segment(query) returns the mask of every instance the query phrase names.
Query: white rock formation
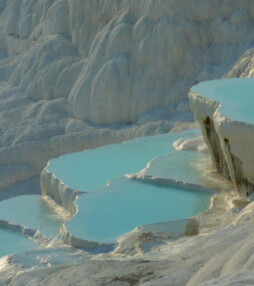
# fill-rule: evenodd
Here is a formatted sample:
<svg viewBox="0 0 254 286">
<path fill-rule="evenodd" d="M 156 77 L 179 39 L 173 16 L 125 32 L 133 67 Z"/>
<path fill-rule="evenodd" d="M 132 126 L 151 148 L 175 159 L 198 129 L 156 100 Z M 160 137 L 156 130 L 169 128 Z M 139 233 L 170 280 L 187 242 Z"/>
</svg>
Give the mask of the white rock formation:
<svg viewBox="0 0 254 286">
<path fill-rule="evenodd" d="M 208 152 L 208 149 L 206 144 L 205 144 L 202 136 L 199 136 L 197 137 L 185 140 L 181 138 L 179 140 L 175 141 L 173 145 L 176 150 L 182 150 L 195 151 L 204 152 L 204 153 Z"/>
<path fill-rule="evenodd" d="M 252 0 L 238 1 L 202 0 L 181 1 L 177 0 L 146 0 L 142 1 L 126 0 L 71 0 L 19 0 L 0 0 L 0 160 L 1 178 L 1 187 L 5 187 L 18 181 L 30 178 L 38 174 L 49 159 L 61 154 L 137 136 L 169 131 L 174 125 L 175 121 L 190 120 L 189 106 L 186 100 L 188 88 L 197 81 L 221 77 L 227 72 L 250 46 L 254 38 L 253 5 Z M 121 126 L 94 129 L 95 124 L 126 124 L 138 122 L 137 126 L 127 126 L 119 132 L 114 130 Z M 249 69 L 245 64 L 244 69 Z M 154 122 L 150 123 L 149 118 Z"/>
<path fill-rule="evenodd" d="M 62 206 L 70 213 L 71 217 L 75 215 L 77 211 L 77 207 L 75 203 L 78 194 L 82 193 L 81 192 L 76 190 L 69 187 L 65 184 L 60 179 L 56 177 L 46 169 L 43 169 L 42 174 L 41 172 L 40 180 L 41 192 L 42 196 L 46 196 L 50 197 L 58 204 Z"/>
</svg>

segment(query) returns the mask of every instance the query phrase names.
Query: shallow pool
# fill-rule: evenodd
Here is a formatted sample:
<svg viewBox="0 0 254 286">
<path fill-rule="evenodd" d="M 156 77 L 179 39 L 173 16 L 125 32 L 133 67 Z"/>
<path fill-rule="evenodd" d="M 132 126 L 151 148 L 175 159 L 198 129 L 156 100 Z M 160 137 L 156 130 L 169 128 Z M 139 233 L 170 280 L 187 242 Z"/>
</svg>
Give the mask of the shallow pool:
<svg viewBox="0 0 254 286">
<path fill-rule="evenodd" d="M 142 172 L 143 174 L 157 178 L 167 179 L 187 183 L 195 185 L 204 186 L 210 188 L 225 188 L 227 181 L 223 180 L 220 175 L 211 171 L 211 160 L 210 155 L 204 153 L 193 151 L 176 151 L 165 155 L 157 157 L 151 161 L 148 165 Z"/>
<path fill-rule="evenodd" d="M 30 250 L 39 249 L 38 244 L 37 244 L 28 238 L 19 233 L 16 232 L 6 228 L 0 228 L 0 257 L 11 254 L 23 251 L 22 252 Z"/>
<path fill-rule="evenodd" d="M 144 168 L 150 160 L 157 156 L 173 151 L 173 142 L 180 138 L 189 138 L 201 135 L 200 134 L 200 130 L 190 130 L 178 133 L 170 133 L 158 135 L 139 138 L 125 142 L 121 144 L 115 144 L 103 146 L 99 148 L 65 155 L 59 158 L 51 160 L 46 168 L 70 187 L 83 191 L 92 191 L 104 187 L 108 181 L 114 178 L 122 176 L 129 173 L 137 172 Z"/>
<path fill-rule="evenodd" d="M 254 102 L 254 78 L 234 78 L 230 79 L 224 79 L 208 81 L 203 82 L 196 85 L 191 88 L 201 96 L 209 98 L 220 103 L 222 107 L 220 109 L 220 113 L 226 117 L 230 119 L 249 123 L 254 124 L 253 110 Z"/>
<path fill-rule="evenodd" d="M 24 226 L 24 227 L 38 230 L 44 235 L 52 239 L 57 236 L 61 227 L 65 221 L 60 215 L 55 212 L 53 208 L 50 207 L 46 201 L 42 199 L 40 195 L 24 195 L 5 200 L 0 202 L 0 219 L 3 220 Z M 0 245 L 2 242 L 2 238 L 0 235 Z"/>
<path fill-rule="evenodd" d="M 191 217 L 208 209 L 210 204 L 212 193 L 197 191 L 192 191 L 170 187 L 165 187 L 153 184 L 143 183 L 122 177 L 112 181 L 108 187 L 86 194 L 81 195 L 77 201 L 78 208 L 79 210 L 77 214 L 71 221 L 66 224 L 68 231 L 74 236 L 86 240 L 107 243 L 113 243 L 117 238 L 123 234 L 131 231 L 139 226 L 161 222 L 184 219 Z"/>
<path fill-rule="evenodd" d="M 143 172 L 144 174 L 155 177 L 160 178 L 170 179 L 183 182 L 202 185 L 206 185 L 202 173 L 199 168 L 202 166 L 208 169 L 210 168 L 210 155 L 199 152 L 193 151 L 176 151 L 171 153 L 159 156 L 151 161 L 147 167 Z"/>
</svg>

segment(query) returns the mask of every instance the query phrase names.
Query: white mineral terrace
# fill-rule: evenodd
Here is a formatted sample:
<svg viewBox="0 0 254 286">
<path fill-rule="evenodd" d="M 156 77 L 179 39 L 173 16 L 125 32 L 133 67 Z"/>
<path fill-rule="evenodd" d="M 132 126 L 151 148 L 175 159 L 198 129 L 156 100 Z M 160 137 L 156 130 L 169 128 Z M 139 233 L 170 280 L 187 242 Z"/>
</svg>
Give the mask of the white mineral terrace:
<svg viewBox="0 0 254 286">
<path fill-rule="evenodd" d="M 133 230 L 137 227 L 158 223 L 172 222 L 178 220 L 187 220 L 191 217 L 208 210 L 211 204 L 211 198 L 215 193 L 214 188 L 221 187 L 222 183 L 208 172 L 203 172 L 203 169 L 210 170 L 209 155 L 195 151 L 174 151 L 173 144 L 176 140 L 191 140 L 200 133 L 197 129 L 178 133 L 171 133 L 135 139 L 119 144 L 110 145 L 91 150 L 65 155 L 50 161 L 41 175 L 41 182 L 42 194 L 50 197 L 70 211 L 73 217 L 71 221 L 67 222 L 61 231 L 65 243 L 79 247 L 96 247 L 100 244 L 115 244 L 120 236 Z M 176 223 L 167 224 L 167 231 L 175 234 Z M 178 224 L 183 226 L 177 228 L 177 232 L 183 234 L 188 221 Z M 166 227 L 162 225 L 160 231 L 164 231 Z"/>
<path fill-rule="evenodd" d="M 203 82 L 195 86 L 190 90 L 189 97 L 192 109 L 196 118 L 199 122 L 201 127 L 204 139 L 208 146 L 215 168 L 233 181 L 235 187 L 241 195 L 248 196 L 253 192 L 254 176 L 254 147 L 253 143 L 254 137 L 254 116 L 253 112 L 254 100 L 254 78 L 243 78 L 241 79 L 226 79 Z"/>
</svg>

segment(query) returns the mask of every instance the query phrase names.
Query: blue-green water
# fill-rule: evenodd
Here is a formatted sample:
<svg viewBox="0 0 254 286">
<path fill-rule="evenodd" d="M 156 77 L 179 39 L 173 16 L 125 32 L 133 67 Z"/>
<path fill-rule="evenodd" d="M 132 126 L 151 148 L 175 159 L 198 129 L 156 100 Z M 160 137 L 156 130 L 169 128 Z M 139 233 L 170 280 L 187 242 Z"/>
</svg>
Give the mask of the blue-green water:
<svg viewBox="0 0 254 286">
<path fill-rule="evenodd" d="M 157 223 L 185 219 L 209 209 L 212 193 L 202 192 L 170 187 L 165 187 L 154 184 L 149 184 L 127 179 L 124 175 L 141 171 L 154 157 L 161 156 L 152 161 L 147 172 L 162 177 L 188 182 L 199 183 L 200 177 L 192 168 L 190 161 L 207 158 L 207 156 L 196 152 L 175 152 L 172 145 L 174 141 L 180 138 L 190 138 L 201 134 L 199 130 L 192 130 L 179 133 L 172 133 L 140 138 L 123 143 L 110 145 L 91 150 L 66 155 L 51 161 L 47 168 L 62 180 L 66 184 L 73 188 L 90 192 L 82 195 L 77 199 L 78 212 L 72 220 L 66 223 L 68 230 L 76 237 L 92 241 L 107 243 L 113 243 L 120 236 L 140 226 Z M 28 228 L 36 229 L 49 238 L 53 238 L 57 236 L 62 225 L 65 221 L 38 195 L 28 195 L 13 198 L 0 202 L 0 219 L 22 225 Z M 20 235 L 6 233 L 6 235 L 14 235 L 10 244 L 6 244 L 6 254 L 12 253 L 13 242 L 17 236 L 17 251 L 23 251 L 30 248 L 29 239 L 23 250 L 19 248 Z M 4 243 L 5 236 L 0 237 L 0 244 Z M 107 181 L 111 181 L 110 185 L 106 187 Z M 34 248 L 33 244 L 30 249 Z"/>
<path fill-rule="evenodd" d="M 200 130 L 190 130 L 178 133 L 171 133 L 134 139 L 121 144 L 106 145 L 99 148 L 65 155 L 59 158 L 51 160 L 47 168 L 51 172 L 53 173 L 66 184 L 71 187 L 83 191 L 92 191 L 104 187 L 107 183 L 111 179 L 125 175 L 125 174 L 137 172 L 146 167 L 147 163 L 155 157 L 173 151 L 173 142 L 182 137 L 190 138 L 200 135 Z"/>
<path fill-rule="evenodd" d="M 0 257 L 14 253 L 31 250 L 38 249 L 38 245 L 31 240 L 23 236 L 22 234 L 18 233 L 6 228 L 0 228 Z"/>
<path fill-rule="evenodd" d="M 200 95 L 221 103 L 220 113 L 226 117 L 233 120 L 254 124 L 253 108 L 254 104 L 254 78 L 235 78 L 231 79 L 224 79 L 208 81 L 200 83 L 191 88 Z"/>
<path fill-rule="evenodd" d="M 110 186 L 90 193 L 81 195 L 77 201 L 78 208 L 79 210 L 77 214 L 71 221 L 66 224 L 69 232 L 76 237 L 91 241 L 107 243 L 113 243 L 117 238 L 123 234 L 131 231 L 139 226 L 172 220 L 178 220 L 191 217 L 208 209 L 209 208 L 212 194 L 198 191 L 190 191 L 171 187 L 167 187 L 139 182 L 122 177 L 112 181 Z"/>
<path fill-rule="evenodd" d="M 3 220 L 24 226 L 24 227 L 38 230 L 44 235 L 52 239 L 58 235 L 60 229 L 64 222 L 59 215 L 57 215 L 54 211 L 45 201 L 41 199 L 41 196 L 37 195 L 25 195 L 16 197 L 0 202 L 0 219 Z M 2 238 L 0 237 L 1 244 Z"/>
<path fill-rule="evenodd" d="M 91 192 L 80 196 L 77 201 L 78 212 L 74 218 L 66 224 L 69 231 L 76 237 L 87 240 L 108 243 L 112 243 L 121 235 L 143 225 L 188 218 L 209 209 L 212 193 L 207 193 L 160 186 L 155 184 L 142 183 L 130 180 L 121 176 L 141 171 L 155 157 L 166 154 L 167 160 L 161 164 L 159 158 L 155 159 L 151 165 L 152 169 L 147 170 L 161 175 L 166 178 L 194 183 L 200 183 L 199 175 L 190 164 L 191 160 L 204 159 L 208 156 L 197 152 L 174 152 L 173 142 L 180 138 L 190 138 L 200 135 L 200 130 L 191 130 L 178 133 L 171 133 L 134 139 L 121 144 L 108 145 L 95 149 L 66 155 L 51 161 L 47 168 L 63 181 L 67 185 L 77 189 Z M 108 181 L 111 181 L 110 186 L 105 187 Z"/>
</svg>

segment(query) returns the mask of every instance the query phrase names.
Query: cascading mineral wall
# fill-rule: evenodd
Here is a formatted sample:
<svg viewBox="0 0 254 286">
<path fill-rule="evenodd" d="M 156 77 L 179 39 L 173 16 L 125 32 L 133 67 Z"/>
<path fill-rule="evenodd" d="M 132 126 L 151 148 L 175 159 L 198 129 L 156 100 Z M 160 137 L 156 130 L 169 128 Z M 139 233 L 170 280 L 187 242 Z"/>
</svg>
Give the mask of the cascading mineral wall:
<svg viewBox="0 0 254 286">
<path fill-rule="evenodd" d="M 209 152 L 210 152 L 213 166 L 216 170 L 224 175 L 224 176 L 229 177 L 229 173 L 228 168 L 226 161 L 225 156 L 220 145 L 219 138 L 214 125 L 213 115 L 218 107 L 220 105 L 216 102 L 214 102 L 206 98 L 199 96 L 195 91 L 191 90 L 189 96 L 191 108 L 194 113 L 196 120 L 198 120 L 202 133 L 204 141 L 207 144 Z"/>
<path fill-rule="evenodd" d="M 64 184 L 59 178 L 55 177 L 53 173 L 51 173 L 45 169 L 42 171 L 40 179 L 41 190 L 42 196 L 48 196 L 52 198 L 55 202 L 62 206 L 73 216 L 75 215 L 77 211 L 77 207 L 76 206 L 75 201 L 77 197 L 81 192 L 71 188 Z"/>
<path fill-rule="evenodd" d="M 254 190 L 254 149 L 253 145 L 254 135 L 254 125 L 242 122 L 234 121 L 229 118 L 227 118 L 220 113 L 220 103 L 205 97 L 205 95 L 200 95 L 195 92 L 195 87 L 189 91 L 189 97 L 191 108 L 194 113 L 195 117 L 200 124 L 204 140 L 207 144 L 216 170 L 232 180 L 237 191 L 243 196 L 249 196 Z"/>
</svg>

